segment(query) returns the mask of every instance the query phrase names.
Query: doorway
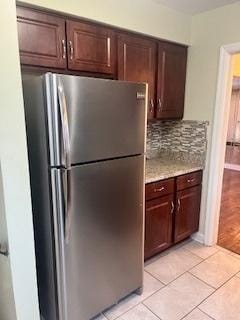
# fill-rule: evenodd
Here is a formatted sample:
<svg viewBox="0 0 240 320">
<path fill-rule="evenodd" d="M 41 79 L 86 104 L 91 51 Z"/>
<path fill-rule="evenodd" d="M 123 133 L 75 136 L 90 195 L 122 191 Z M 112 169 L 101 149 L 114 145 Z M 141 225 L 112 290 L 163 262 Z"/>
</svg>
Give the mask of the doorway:
<svg viewBox="0 0 240 320">
<path fill-rule="evenodd" d="M 225 162 L 223 176 L 220 211 L 218 238 L 218 245 L 233 252 L 240 254 L 240 55 L 235 55 L 232 57 L 233 61 L 233 77 L 228 122 L 228 126 L 226 142 Z"/>
<path fill-rule="evenodd" d="M 236 191 L 238 192 L 237 184 L 240 179 L 240 175 L 238 157 L 240 153 L 240 149 L 238 145 L 238 123 L 238 109 L 235 105 L 234 112 L 234 117 L 231 114 L 231 101 L 237 98 L 235 85 L 239 86 L 239 77 L 233 80 L 234 70 L 234 59 L 240 52 L 240 43 L 222 46 L 220 52 L 219 71 L 214 116 L 213 120 L 212 143 L 209 159 L 209 167 L 208 190 L 206 205 L 206 220 L 204 242 L 207 245 L 213 245 L 221 241 L 218 239 L 223 236 L 219 234 L 224 231 L 224 227 L 227 228 L 228 221 L 234 221 L 234 215 L 225 219 L 223 223 L 221 219 L 222 217 L 221 212 L 223 208 L 227 208 L 231 201 L 234 203 L 234 199 L 240 198 L 240 192 L 236 196 Z M 229 130 L 228 123 L 231 116 L 234 118 L 235 129 L 232 129 L 233 134 L 233 138 L 229 141 Z M 234 209 L 240 213 L 240 203 L 235 203 Z M 239 226 L 238 231 L 240 231 L 240 221 L 235 225 Z M 237 249 L 230 248 L 233 252 Z M 233 233 L 230 239 L 233 240 Z M 235 95 L 233 98 L 233 90 Z M 230 146 L 234 148 L 226 148 Z M 229 229 L 225 234 L 229 233 Z M 237 244 L 238 239 L 235 239 Z M 220 245 L 223 246 L 222 242 Z M 239 68 L 240 71 L 240 63 Z"/>
</svg>

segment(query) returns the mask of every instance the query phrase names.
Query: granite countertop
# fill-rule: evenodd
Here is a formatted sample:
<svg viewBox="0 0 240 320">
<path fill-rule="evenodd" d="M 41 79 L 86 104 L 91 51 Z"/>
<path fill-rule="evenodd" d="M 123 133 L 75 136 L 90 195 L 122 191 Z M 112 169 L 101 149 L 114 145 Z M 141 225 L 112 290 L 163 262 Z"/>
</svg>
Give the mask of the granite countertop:
<svg viewBox="0 0 240 320">
<path fill-rule="evenodd" d="M 194 161 L 191 159 L 186 160 L 173 158 L 165 155 L 157 156 L 146 160 L 145 183 L 149 183 L 185 174 L 203 169 L 204 165 L 199 161 Z"/>
</svg>

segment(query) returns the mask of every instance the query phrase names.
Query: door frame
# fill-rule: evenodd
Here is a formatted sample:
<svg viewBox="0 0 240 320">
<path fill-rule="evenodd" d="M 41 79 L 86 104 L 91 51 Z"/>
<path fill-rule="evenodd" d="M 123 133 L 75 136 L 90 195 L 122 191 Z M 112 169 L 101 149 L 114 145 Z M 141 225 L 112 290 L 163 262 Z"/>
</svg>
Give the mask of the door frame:
<svg viewBox="0 0 240 320">
<path fill-rule="evenodd" d="M 208 190 L 206 206 L 206 218 L 204 244 L 210 246 L 217 243 L 219 224 L 222 187 L 226 146 L 226 142 L 228 126 L 228 122 L 230 109 L 230 103 L 232 84 L 232 56 L 240 52 L 240 43 L 235 43 L 233 44 L 225 45 L 220 48 L 220 55 L 218 75 L 214 114 L 213 119 L 212 137 L 210 153 L 209 168 Z"/>
</svg>

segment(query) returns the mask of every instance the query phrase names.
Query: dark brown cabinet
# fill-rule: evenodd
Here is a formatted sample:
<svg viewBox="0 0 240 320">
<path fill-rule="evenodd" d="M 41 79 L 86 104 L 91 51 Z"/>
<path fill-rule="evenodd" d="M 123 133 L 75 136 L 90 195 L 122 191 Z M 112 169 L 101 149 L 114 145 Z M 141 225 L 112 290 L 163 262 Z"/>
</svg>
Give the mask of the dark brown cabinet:
<svg viewBox="0 0 240 320">
<path fill-rule="evenodd" d="M 148 119 L 153 119 L 155 112 L 155 98 L 156 64 L 156 55 L 157 49 L 156 42 L 151 40 L 140 37 L 134 36 L 127 34 L 119 34 L 118 37 L 118 79 L 121 80 L 137 82 L 144 82 L 148 83 Z"/>
<path fill-rule="evenodd" d="M 159 43 L 158 48 L 158 69 L 157 92 L 157 108 L 156 117 L 160 119 L 175 119 L 183 117 L 184 106 L 185 88 L 186 75 L 187 53 L 187 48 L 172 44 L 164 43 Z"/>
<path fill-rule="evenodd" d="M 65 37 L 65 20 L 56 16 L 39 12 L 34 10 L 29 10 L 18 6 L 17 11 L 17 16 L 18 32 L 20 55 L 21 63 L 27 65 L 40 66 L 63 69 L 67 67 L 66 53 L 65 50 L 66 46 Z"/>
<path fill-rule="evenodd" d="M 179 119 L 183 118 L 186 73 L 187 47 L 128 32 L 122 31 L 95 23 L 73 18 L 62 14 L 56 14 L 46 11 L 34 9 L 23 6 L 17 6 L 17 16 L 19 43 L 21 64 L 37 71 L 42 70 L 51 71 L 58 70 L 62 72 L 123 80 L 137 82 L 144 82 L 148 84 L 148 119 Z"/>
<path fill-rule="evenodd" d="M 149 258 L 154 255 L 164 250 L 172 245 L 185 239 L 198 230 L 201 198 L 201 191 L 202 171 L 195 172 L 169 179 L 146 184 L 146 199 L 145 222 L 145 259 Z"/>
<path fill-rule="evenodd" d="M 194 187 L 193 187 L 177 192 L 176 201 L 177 206 L 175 214 L 175 223 L 174 242 L 176 243 L 186 238 L 198 230 L 199 220 L 200 207 L 201 195 L 201 186 L 199 185 Z"/>
<path fill-rule="evenodd" d="M 115 74 L 115 34 L 113 30 L 103 27 L 96 25 L 75 21 L 67 20 L 66 25 L 67 34 L 68 52 L 68 65 L 69 69 L 90 72 L 110 74 Z"/>
<path fill-rule="evenodd" d="M 153 200 L 147 201 L 146 205 L 145 228 L 145 258 L 150 257 L 159 252 L 167 248 L 171 245 L 172 241 L 172 221 L 174 206 L 174 198 L 173 194 L 165 196 Z"/>
</svg>

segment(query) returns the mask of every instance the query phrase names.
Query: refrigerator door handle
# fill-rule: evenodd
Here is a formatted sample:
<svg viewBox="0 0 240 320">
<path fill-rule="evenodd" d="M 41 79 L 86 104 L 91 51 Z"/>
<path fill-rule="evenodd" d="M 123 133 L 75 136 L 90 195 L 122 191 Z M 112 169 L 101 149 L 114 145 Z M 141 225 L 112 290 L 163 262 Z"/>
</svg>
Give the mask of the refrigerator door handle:
<svg viewBox="0 0 240 320">
<path fill-rule="evenodd" d="M 64 206 L 62 196 L 62 192 L 61 173 L 59 169 L 51 169 L 52 194 L 53 211 L 54 233 L 55 252 L 56 262 L 57 286 L 57 291 L 59 311 L 59 320 L 67 320 L 67 306 L 66 283 L 65 256 L 64 228 Z"/>
<path fill-rule="evenodd" d="M 62 131 L 63 151 L 64 155 L 65 164 L 64 164 L 67 169 L 70 168 L 71 163 L 70 158 L 70 138 L 68 120 L 67 107 L 66 98 L 64 93 L 64 89 L 62 84 L 59 79 L 58 81 L 57 90 L 58 94 L 58 98 L 60 109 L 60 115 L 62 130 Z"/>
<path fill-rule="evenodd" d="M 65 231 L 65 239 L 66 243 L 68 243 L 70 239 L 71 225 L 71 219 L 72 221 L 71 212 L 71 170 L 69 169 L 65 169 L 67 170 L 63 170 L 63 195 L 64 199 L 65 215 L 64 227 Z"/>
</svg>

